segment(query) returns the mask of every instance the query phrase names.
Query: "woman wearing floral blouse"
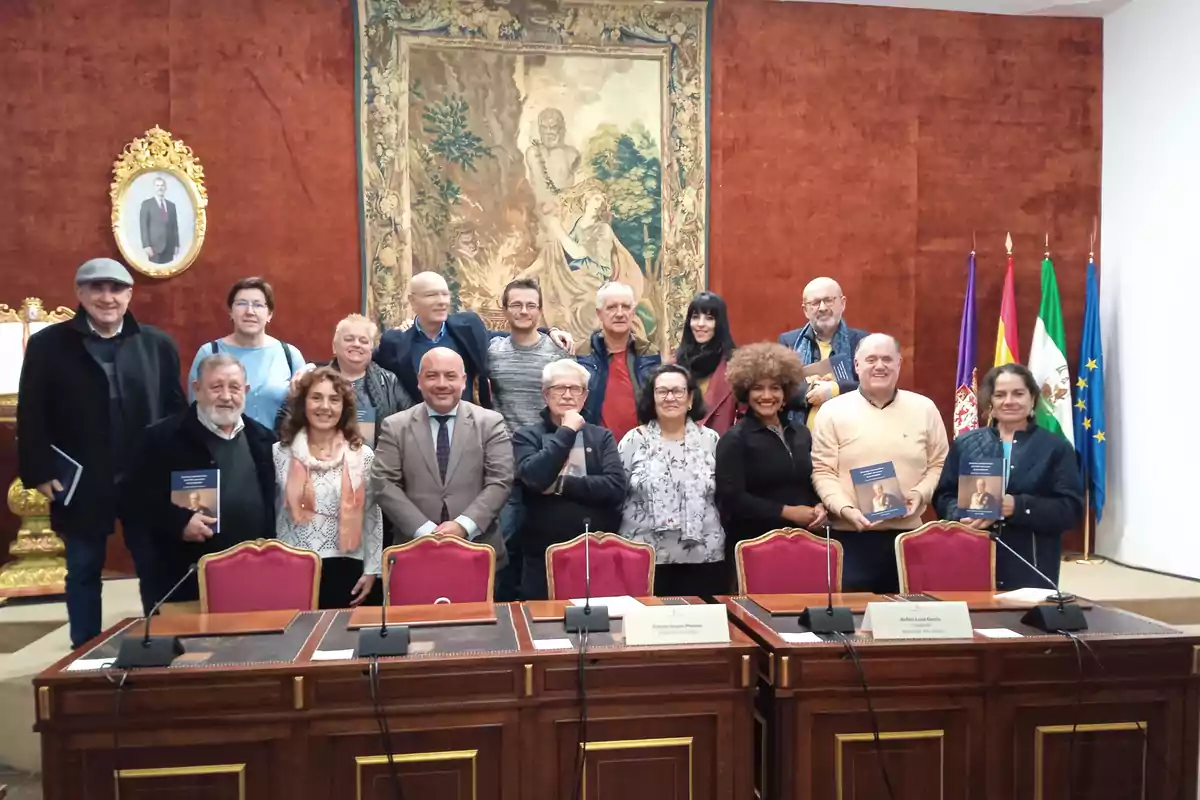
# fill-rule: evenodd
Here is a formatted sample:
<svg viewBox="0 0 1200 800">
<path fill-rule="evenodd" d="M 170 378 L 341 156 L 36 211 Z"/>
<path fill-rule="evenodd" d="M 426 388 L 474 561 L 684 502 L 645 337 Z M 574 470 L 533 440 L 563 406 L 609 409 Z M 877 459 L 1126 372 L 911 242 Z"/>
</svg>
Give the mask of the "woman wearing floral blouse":
<svg viewBox="0 0 1200 800">
<path fill-rule="evenodd" d="M 287 544 L 316 552 L 322 559 L 322 576 L 319 595 L 319 608 L 340 608 L 362 604 L 370 593 L 380 572 L 382 544 L 382 514 L 372 495 L 367 477 L 375 455 L 363 441 L 356 422 L 355 393 L 349 381 L 330 368 L 319 368 L 301 376 L 289 400 L 289 414 L 281 432 L 281 441 L 274 445 L 274 464 L 281 507 L 276 526 L 277 538 Z"/>
<path fill-rule="evenodd" d="M 656 552 L 656 596 L 714 595 L 724 591 L 724 535 L 714 500 L 717 433 L 698 424 L 705 414 L 703 399 L 691 374 L 681 366 L 669 364 L 658 367 L 645 383 L 637 404 L 640 426 L 627 433 L 618 446 L 629 481 L 620 532 L 624 537 L 653 545 Z"/>
</svg>

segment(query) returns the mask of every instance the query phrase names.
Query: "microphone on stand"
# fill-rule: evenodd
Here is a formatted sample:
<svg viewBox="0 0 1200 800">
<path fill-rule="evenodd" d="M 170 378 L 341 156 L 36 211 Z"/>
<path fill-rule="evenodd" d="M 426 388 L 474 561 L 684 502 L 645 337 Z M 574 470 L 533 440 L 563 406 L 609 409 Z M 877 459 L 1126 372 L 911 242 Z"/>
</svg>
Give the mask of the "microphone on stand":
<svg viewBox="0 0 1200 800">
<path fill-rule="evenodd" d="M 583 520 L 585 527 L 585 606 L 568 606 L 565 611 L 564 620 L 566 632 L 571 633 L 594 632 L 606 632 L 610 630 L 610 618 L 607 606 L 591 606 L 590 571 L 590 517 Z"/>
<path fill-rule="evenodd" d="M 113 667 L 118 669 L 168 667 L 174 659 L 184 653 L 184 649 L 178 636 L 168 636 L 152 637 L 150 631 L 152 618 L 160 609 L 198 569 L 198 565 L 194 562 L 188 568 L 184 575 L 154 606 L 145 618 L 144 633 L 140 639 L 128 636 L 122 639 Z"/>
<path fill-rule="evenodd" d="M 1001 537 L 1004 526 L 1003 519 L 997 523 L 997 529 L 989 534 L 990 539 L 1001 546 L 1045 581 L 1055 592 L 1047 598 L 1055 604 L 1040 603 L 1031 608 L 1021 619 L 1021 623 L 1041 631 L 1050 633 L 1085 630 L 1089 627 L 1083 610 L 1076 602 L 1073 595 L 1064 595 L 1056 583 L 1004 541 Z"/>
<path fill-rule="evenodd" d="M 385 566 L 385 577 L 383 597 L 383 604 L 381 610 L 381 624 L 379 628 L 360 628 L 356 658 L 398 657 L 406 655 L 410 641 L 410 631 L 408 626 L 396 626 L 389 629 L 387 623 L 387 611 L 390 601 L 390 588 L 393 565 L 396 557 L 394 553 L 388 555 Z"/>
<path fill-rule="evenodd" d="M 827 605 L 824 609 L 808 607 L 800 614 L 799 623 L 814 633 L 842 633 L 853 634 L 855 630 L 853 614 L 849 607 L 837 607 L 833 606 L 832 590 L 831 538 L 830 526 L 827 522 L 825 526 L 825 535 L 827 594 Z"/>
</svg>

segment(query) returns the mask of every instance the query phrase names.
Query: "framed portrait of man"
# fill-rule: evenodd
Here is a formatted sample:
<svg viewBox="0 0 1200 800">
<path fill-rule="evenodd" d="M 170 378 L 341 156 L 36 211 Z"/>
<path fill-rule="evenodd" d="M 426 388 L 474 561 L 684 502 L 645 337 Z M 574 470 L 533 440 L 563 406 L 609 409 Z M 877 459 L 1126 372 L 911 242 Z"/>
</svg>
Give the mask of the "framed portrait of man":
<svg viewBox="0 0 1200 800">
<path fill-rule="evenodd" d="M 127 263 L 139 272 L 154 277 L 170 277 L 187 269 L 197 258 L 205 235 L 207 197 L 203 182 L 203 171 L 191 150 L 167 132 L 155 127 L 126 146 L 121 157 L 114 165 L 114 177 L 110 193 L 112 201 L 112 228 L 118 247 Z"/>
</svg>

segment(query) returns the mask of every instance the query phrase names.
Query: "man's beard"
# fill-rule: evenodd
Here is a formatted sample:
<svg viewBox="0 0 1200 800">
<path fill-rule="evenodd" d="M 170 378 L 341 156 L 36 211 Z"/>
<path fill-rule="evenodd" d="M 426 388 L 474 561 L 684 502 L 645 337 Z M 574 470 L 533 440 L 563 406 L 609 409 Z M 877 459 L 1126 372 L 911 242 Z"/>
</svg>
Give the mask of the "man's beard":
<svg viewBox="0 0 1200 800">
<path fill-rule="evenodd" d="M 235 426 L 241 417 L 244 409 L 243 405 L 233 409 L 214 407 L 201 407 L 202 411 L 211 422 L 219 427 Z"/>
</svg>

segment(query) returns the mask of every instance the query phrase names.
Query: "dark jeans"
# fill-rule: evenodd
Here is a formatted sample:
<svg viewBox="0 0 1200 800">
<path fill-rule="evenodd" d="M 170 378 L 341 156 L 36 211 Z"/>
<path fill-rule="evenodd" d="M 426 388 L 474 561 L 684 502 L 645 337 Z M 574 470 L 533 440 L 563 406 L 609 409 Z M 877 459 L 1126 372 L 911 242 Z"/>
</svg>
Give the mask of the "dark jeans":
<svg viewBox="0 0 1200 800">
<path fill-rule="evenodd" d="M 522 555 L 520 579 L 520 597 L 522 601 L 548 599 L 548 585 L 545 560 L 545 551 L 534 554 L 526 553 Z"/>
<path fill-rule="evenodd" d="M 101 633 L 101 619 L 102 571 L 105 563 L 107 536 L 63 536 L 67 571 L 65 586 L 71 645 L 74 650 Z"/>
<path fill-rule="evenodd" d="M 506 503 L 499 514 L 499 528 L 505 543 L 508 555 L 508 563 L 497 572 L 494 591 L 494 599 L 498 602 L 513 602 L 519 599 L 531 599 L 519 592 L 522 582 L 523 561 L 521 551 L 520 530 L 525 513 L 520 486 L 514 486 Z"/>
<path fill-rule="evenodd" d="M 320 609 L 342 609 L 349 608 L 352 597 L 352 590 L 363 574 L 363 560 L 346 557 L 327 557 L 322 559 L 322 573 L 318 595 L 318 604 Z M 373 601 L 370 593 L 362 605 L 377 605 L 379 601 Z M 381 585 L 381 577 L 376 579 L 376 585 Z"/>
<path fill-rule="evenodd" d="M 895 548 L 895 537 L 902 531 L 834 531 L 830 537 L 842 543 L 844 560 L 842 588 L 843 592 L 867 592 L 879 594 L 898 593 L 899 586 Z"/>
<path fill-rule="evenodd" d="M 660 597 L 686 597 L 697 596 L 710 598 L 717 595 L 727 594 L 727 568 L 723 561 L 688 564 L 657 564 L 655 568 L 654 595 Z"/>
<path fill-rule="evenodd" d="M 122 533 L 125 545 L 132 558 L 139 583 L 139 592 L 144 614 L 148 614 L 154 606 L 182 575 L 177 576 L 172 580 L 163 577 L 159 566 L 160 561 L 155 552 L 151 538 L 135 526 L 123 523 Z M 167 585 L 163 585 L 165 580 L 171 580 Z"/>
</svg>

